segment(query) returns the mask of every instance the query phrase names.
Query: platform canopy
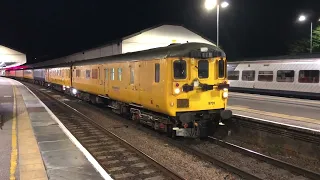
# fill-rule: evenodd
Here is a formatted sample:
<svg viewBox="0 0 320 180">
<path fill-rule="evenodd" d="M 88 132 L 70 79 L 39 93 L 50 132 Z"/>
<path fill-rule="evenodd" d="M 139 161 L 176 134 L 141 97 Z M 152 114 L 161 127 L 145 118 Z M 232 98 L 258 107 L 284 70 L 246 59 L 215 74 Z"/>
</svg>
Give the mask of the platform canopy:
<svg viewBox="0 0 320 180">
<path fill-rule="evenodd" d="M 174 43 L 183 43 L 194 42 L 205 43 L 209 44 L 214 45 L 211 41 L 192 31 L 184 27 L 179 25 L 175 25 L 163 24 L 145 29 L 133 34 L 111 42 L 104 45 L 86 50 L 72 54 L 68 56 L 63 57 L 46 61 L 31 65 L 34 68 L 44 66 L 51 66 L 59 64 L 76 62 L 77 61 L 87 60 L 97 58 L 127 53 L 145 50 L 154 48 L 167 46 Z"/>
<path fill-rule="evenodd" d="M 26 63 L 26 55 L 22 53 L 4 46 L 0 45 L 0 69 L 4 69 L 21 65 Z"/>
</svg>

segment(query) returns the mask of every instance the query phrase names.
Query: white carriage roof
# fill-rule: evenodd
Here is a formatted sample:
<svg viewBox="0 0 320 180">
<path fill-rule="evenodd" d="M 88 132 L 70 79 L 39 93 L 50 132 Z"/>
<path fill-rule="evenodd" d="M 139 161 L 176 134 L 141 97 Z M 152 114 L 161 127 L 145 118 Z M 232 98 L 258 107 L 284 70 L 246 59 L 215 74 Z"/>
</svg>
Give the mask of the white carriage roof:
<svg viewBox="0 0 320 180">
<path fill-rule="evenodd" d="M 22 53 L 4 46 L 0 45 L 0 69 L 8 68 L 18 66 L 26 63 L 26 55 Z"/>
<path fill-rule="evenodd" d="M 169 45 L 173 43 L 181 43 L 181 44 L 189 42 L 206 43 L 215 46 L 211 41 L 188 29 L 180 25 L 172 25 L 166 24 L 152 27 L 138 32 L 107 44 L 94 48 L 75 53 L 68 56 L 63 57 L 31 65 L 33 67 L 46 66 L 50 66 L 54 65 L 86 60 L 104 57 L 121 54 L 146 50 L 160 47 L 164 47 Z"/>
<path fill-rule="evenodd" d="M 269 57 L 251 58 L 243 59 L 236 61 L 229 61 L 228 64 L 236 64 L 243 63 L 247 64 L 248 63 L 252 64 L 257 63 L 284 63 L 303 62 L 319 62 L 320 60 L 320 53 L 315 53 L 313 54 L 308 54 L 290 55 L 279 56 Z"/>
</svg>

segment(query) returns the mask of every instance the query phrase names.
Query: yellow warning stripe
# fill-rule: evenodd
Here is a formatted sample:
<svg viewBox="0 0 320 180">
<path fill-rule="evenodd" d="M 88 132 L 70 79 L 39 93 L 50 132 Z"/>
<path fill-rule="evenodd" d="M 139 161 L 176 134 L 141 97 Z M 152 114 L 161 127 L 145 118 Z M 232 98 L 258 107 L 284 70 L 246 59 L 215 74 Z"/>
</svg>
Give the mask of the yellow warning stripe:
<svg viewBox="0 0 320 180">
<path fill-rule="evenodd" d="M 316 124 L 320 124 L 320 120 L 309 118 L 304 117 L 292 116 L 286 114 L 282 114 L 270 112 L 262 111 L 248 108 L 244 106 L 228 106 L 229 109 L 232 110 L 244 111 L 250 113 L 259 114 L 265 116 L 270 116 L 285 119 L 299 121 L 311 123 Z"/>
<path fill-rule="evenodd" d="M 10 173 L 10 180 L 14 180 L 16 179 L 15 175 L 17 164 L 17 139 L 16 118 L 16 98 L 15 94 L 16 90 L 15 91 L 15 86 L 12 85 L 13 89 L 13 109 L 12 126 L 12 145 L 11 156 Z"/>
</svg>

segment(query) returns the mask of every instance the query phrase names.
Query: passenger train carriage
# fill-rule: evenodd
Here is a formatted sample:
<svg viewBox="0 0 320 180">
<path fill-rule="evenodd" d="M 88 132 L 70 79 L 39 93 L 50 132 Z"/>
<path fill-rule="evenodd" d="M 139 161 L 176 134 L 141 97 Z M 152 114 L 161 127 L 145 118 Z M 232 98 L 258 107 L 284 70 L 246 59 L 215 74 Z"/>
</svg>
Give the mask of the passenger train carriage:
<svg viewBox="0 0 320 180">
<path fill-rule="evenodd" d="M 136 52 L 100 58 L 77 62 L 71 65 L 59 65 L 59 67 L 44 68 L 46 73 L 45 82 L 46 86 L 55 87 L 59 87 L 58 89 L 72 94 L 80 98 L 93 103 L 105 103 L 117 113 L 127 115 L 133 120 L 150 126 L 156 129 L 167 133 L 171 136 L 181 136 L 206 137 L 214 132 L 220 122 L 229 119 L 232 115 L 231 110 L 226 110 L 228 94 L 228 84 L 226 80 L 226 57 L 224 52 L 215 46 L 201 43 L 188 43 L 184 44 L 174 44 L 169 46 Z"/>
<path fill-rule="evenodd" d="M 312 98 L 320 98 L 319 69 L 320 71 L 320 59 L 288 59 L 286 60 L 272 60 L 254 61 L 232 62 L 228 62 L 228 78 L 230 85 L 230 89 L 234 91 L 260 93 L 266 94 L 283 95 Z"/>
</svg>

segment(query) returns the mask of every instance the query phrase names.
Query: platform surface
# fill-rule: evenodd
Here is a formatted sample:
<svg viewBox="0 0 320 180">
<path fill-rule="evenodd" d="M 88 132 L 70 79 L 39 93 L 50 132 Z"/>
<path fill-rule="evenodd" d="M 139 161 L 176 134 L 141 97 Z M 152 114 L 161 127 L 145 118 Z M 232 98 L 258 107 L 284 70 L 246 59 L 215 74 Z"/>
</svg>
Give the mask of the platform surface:
<svg viewBox="0 0 320 180">
<path fill-rule="evenodd" d="M 320 101 L 280 97 L 263 95 L 240 93 L 230 92 L 228 103 L 228 109 L 232 110 L 233 114 L 243 116 L 267 120 L 273 122 L 280 123 L 299 128 L 307 129 L 311 131 L 320 131 Z"/>
<path fill-rule="evenodd" d="M 93 179 L 103 179 L 100 174 L 89 161 L 86 157 L 69 138 L 64 132 L 49 112 L 45 108 L 38 98 L 33 95 L 26 87 L 17 81 L 0 77 L 0 99 L 1 105 L 0 110 L 5 120 L 3 128 L 0 132 L 1 137 L 0 140 L 0 179 L 9 179 L 34 180 L 55 179 L 53 180 L 68 179 L 76 180 Z M 14 129 L 14 123 L 16 126 Z"/>
</svg>

